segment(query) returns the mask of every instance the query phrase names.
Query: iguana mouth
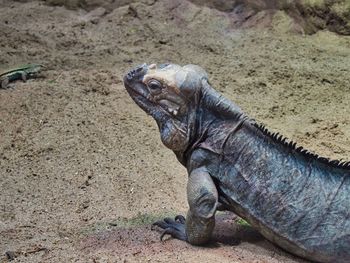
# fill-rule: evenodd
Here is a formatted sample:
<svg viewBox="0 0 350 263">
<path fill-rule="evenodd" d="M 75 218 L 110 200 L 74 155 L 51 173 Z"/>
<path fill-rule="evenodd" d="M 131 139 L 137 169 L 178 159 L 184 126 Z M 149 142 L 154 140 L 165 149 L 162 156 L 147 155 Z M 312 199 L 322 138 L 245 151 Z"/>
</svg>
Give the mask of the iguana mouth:
<svg viewBox="0 0 350 263">
<path fill-rule="evenodd" d="M 166 106 L 164 102 L 164 100 L 156 101 L 155 100 L 148 91 L 147 87 L 144 85 L 143 89 L 136 89 L 133 87 L 129 86 L 124 80 L 124 83 L 128 93 L 137 104 L 148 113 L 150 114 L 152 110 L 162 110 L 165 114 L 170 115 L 174 117 L 177 117 L 179 110 L 180 107 L 174 103 L 168 101 L 166 104 L 170 104 L 168 103 L 174 104 L 174 106 Z M 147 91 L 148 93 L 144 92 Z"/>
<path fill-rule="evenodd" d="M 145 94 L 147 90 L 145 87 L 141 88 L 136 88 L 143 84 L 133 85 L 129 85 L 127 81 L 124 78 L 124 84 L 126 88 L 127 91 L 133 100 L 143 109 L 148 113 L 150 114 L 153 108 L 154 109 L 159 108 L 158 105 L 153 102 L 149 99 L 149 94 Z"/>
</svg>

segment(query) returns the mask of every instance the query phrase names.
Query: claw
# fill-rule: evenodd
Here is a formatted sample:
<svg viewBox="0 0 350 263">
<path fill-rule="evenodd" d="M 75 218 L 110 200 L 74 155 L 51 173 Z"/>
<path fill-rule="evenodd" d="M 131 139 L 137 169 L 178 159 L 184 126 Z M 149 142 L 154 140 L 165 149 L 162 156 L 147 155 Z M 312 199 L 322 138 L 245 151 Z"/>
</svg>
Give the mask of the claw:
<svg viewBox="0 0 350 263">
<path fill-rule="evenodd" d="M 170 227 L 169 227 L 165 229 L 162 233 L 160 237 L 160 241 L 163 241 L 163 237 L 167 234 L 172 236 L 174 238 L 182 240 L 186 240 L 187 239 L 185 233 L 182 233 L 179 231 Z"/>
<path fill-rule="evenodd" d="M 156 223 L 153 223 L 151 226 L 151 231 L 155 230 L 156 225 L 157 227 Z"/>
<path fill-rule="evenodd" d="M 181 215 L 177 215 L 175 218 L 175 221 L 177 221 L 183 224 L 185 224 L 185 217 Z"/>
<path fill-rule="evenodd" d="M 163 229 L 166 229 L 167 227 L 167 223 L 163 221 L 158 221 L 154 223 L 153 222 L 152 227 L 157 226 Z"/>
<path fill-rule="evenodd" d="M 171 218 L 166 218 L 162 220 L 156 222 L 152 224 L 151 229 L 153 231 L 155 226 L 160 228 L 163 229 L 160 239 L 162 242 L 165 235 L 168 234 L 175 238 L 182 240 L 187 240 L 187 238 L 185 230 L 185 219 L 183 216 L 179 215 L 175 217 L 175 220 Z"/>
<path fill-rule="evenodd" d="M 167 234 L 168 234 L 169 228 L 166 228 L 162 233 L 160 237 L 160 241 L 163 241 L 163 237 Z"/>
</svg>

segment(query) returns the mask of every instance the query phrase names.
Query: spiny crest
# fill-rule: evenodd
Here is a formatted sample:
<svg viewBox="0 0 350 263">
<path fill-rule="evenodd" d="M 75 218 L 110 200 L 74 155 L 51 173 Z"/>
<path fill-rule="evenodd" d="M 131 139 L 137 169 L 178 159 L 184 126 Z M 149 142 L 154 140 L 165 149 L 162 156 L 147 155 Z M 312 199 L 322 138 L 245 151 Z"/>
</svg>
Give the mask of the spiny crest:
<svg viewBox="0 0 350 263">
<path fill-rule="evenodd" d="M 320 156 L 319 155 L 309 151 L 310 150 L 305 149 L 301 146 L 297 147 L 297 143 L 293 142 L 277 132 L 275 133 L 270 131 L 262 124 L 254 123 L 254 126 L 260 130 L 266 135 L 276 142 L 281 144 L 286 147 L 290 148 L 296 152 L 301 154 L 307 158 L 316 160 L 320 162 L 324 163 L 333 167 L 345 169 L 349 169 L 350 171 L 350 161 L 332 160 L 331 159 Z"/>
</svg>

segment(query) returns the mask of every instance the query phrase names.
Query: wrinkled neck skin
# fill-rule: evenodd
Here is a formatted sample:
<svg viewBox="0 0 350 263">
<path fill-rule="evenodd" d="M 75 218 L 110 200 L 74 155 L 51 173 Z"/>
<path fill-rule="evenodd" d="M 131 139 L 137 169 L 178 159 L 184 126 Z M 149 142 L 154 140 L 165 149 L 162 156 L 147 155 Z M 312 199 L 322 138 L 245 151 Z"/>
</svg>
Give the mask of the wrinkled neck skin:
<svg viewBox="0 0 350 263">
<path fill-rule="evenodd" d="M 190 124 L 189 120 L 189 116 L 184 116 L 180 118 L 174 118 L 164 114 L 158 112 L 152 117 L 156 120 L 158 126 L 163 144 L 167 147 L 175 152 L 183 152 L 187 147 L 189 140 L 191 129 L 189 129 Z"/>
<path fill-rule="evenodd" d="M 157 121 L 160 130 L 162 141 L 166 146 L 173 150 L 180 162 L 185 166 L 187 166 L 189 157 L 196 146 L 203 142 L 214 133 L 219 132 L 229 136 L 231 130 L 215 130 L 217 126 L 216 123 L 218 123 L 229 120 L 230 128 L 235 127 L 235 125 L 241 123 L 245 116 L 240 108 L 232 102 L 225 98 L 209 85 L 207 79 L 202 79 L 202 86 L 195 95 L 194 99 L 188 106 L 187 116 L 180 121 L 175 120 Z"/>
<path fill-rule="evenodd" d="M 150 115 L 155 119 L 159 129 L 162 142 L 166 147 L 172 150 L 176 155 L 179 161 L 184 165 L 186 165 L 185 154 L 189 147 L 191 147 L 193 138 L 197 137 L 196 118 L 197 120 L 198 108 L 199 104 L 195 102 L 193 103 L 188 103 L 186 106 L 186 114 L 177 117 L 171 116 L 162 112 L 153 112 L 155 113 Z M 196 94 L 196 98 L 199 98 L 199 94 Z"/>
</svg>

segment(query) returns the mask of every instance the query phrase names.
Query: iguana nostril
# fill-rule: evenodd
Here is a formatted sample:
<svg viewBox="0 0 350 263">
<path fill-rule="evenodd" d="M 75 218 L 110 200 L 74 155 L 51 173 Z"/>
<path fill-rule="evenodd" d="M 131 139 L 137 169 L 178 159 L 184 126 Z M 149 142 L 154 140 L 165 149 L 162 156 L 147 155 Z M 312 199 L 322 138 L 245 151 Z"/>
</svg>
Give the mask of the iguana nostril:
<svg viewBox="0 0 350 263">
<path fill-rule="evenodd" d="M 127 75 L 127 79 L 130 80 L 133 78 L 137 77 L 143 73 L 143 72 L 146 68 L 147 67 L 146 64 L 142 64 L 144 65 L 141 65 L 131 70 Z"/>
<path fill-rule="evenodd" d="M 131 72 L 129 72 L 126 77 L 127 77 L 128 80 L 131 80 L 133 77 L 133 73 Z"/>
</svg>

